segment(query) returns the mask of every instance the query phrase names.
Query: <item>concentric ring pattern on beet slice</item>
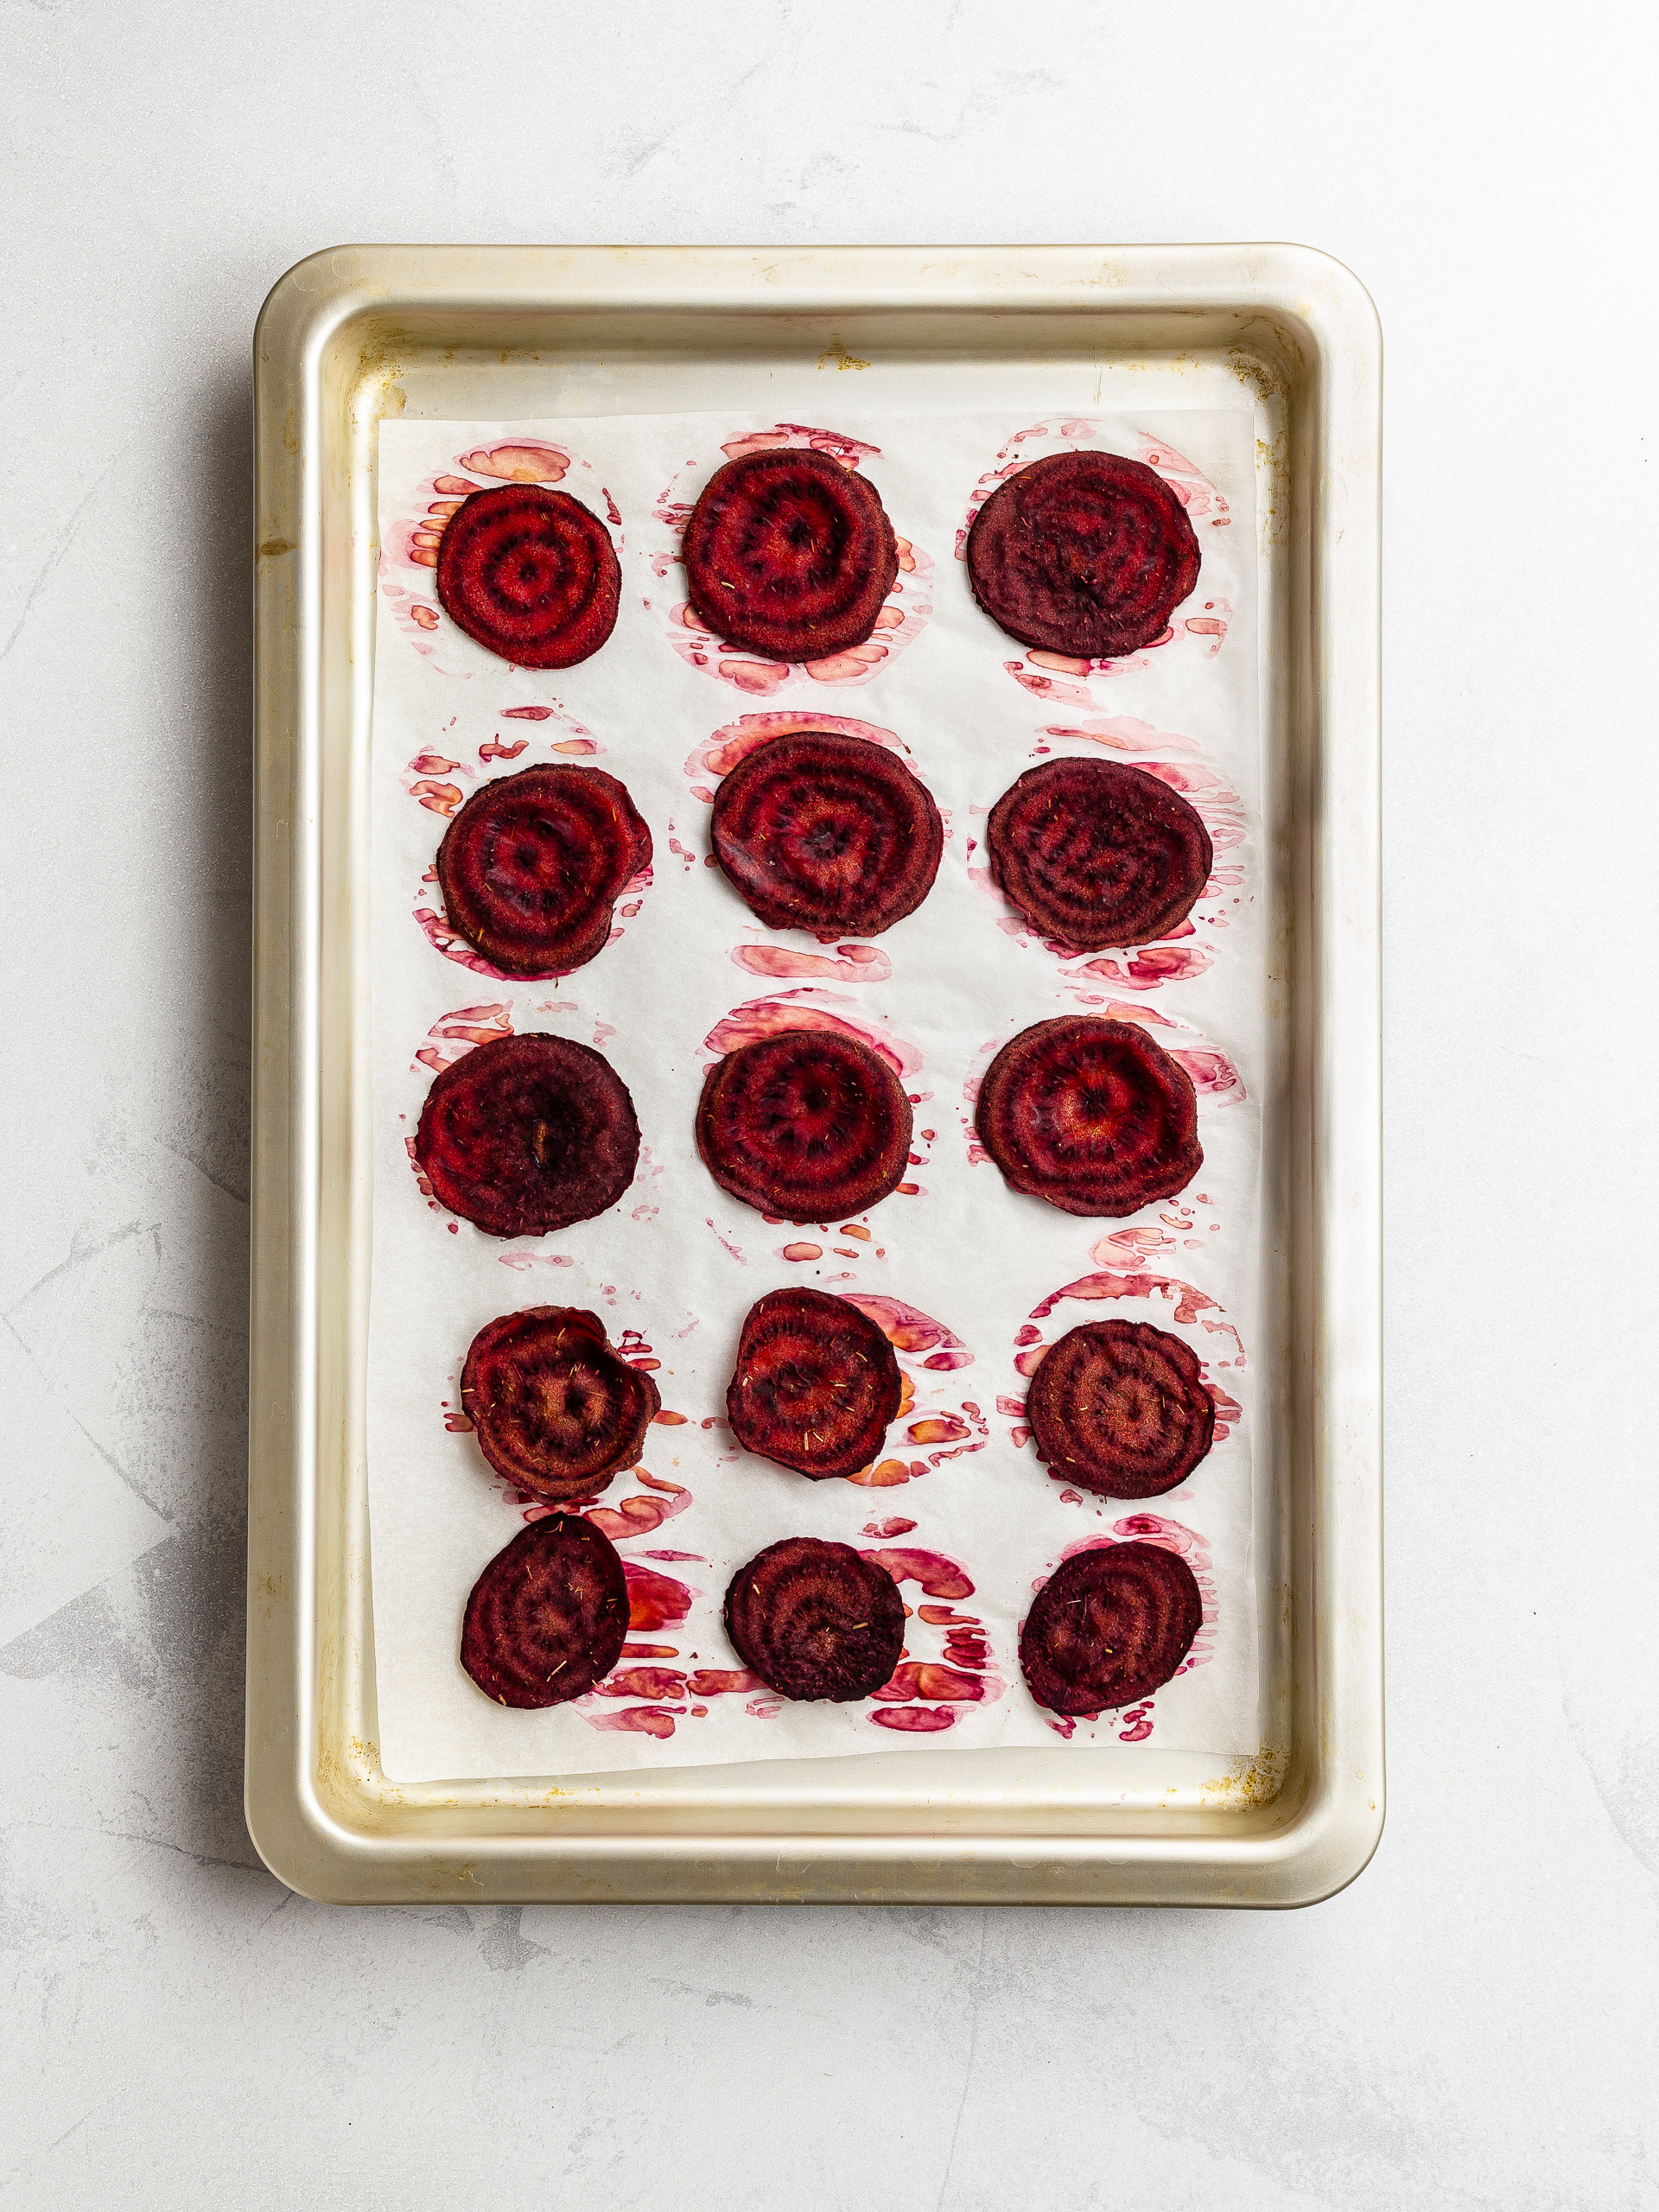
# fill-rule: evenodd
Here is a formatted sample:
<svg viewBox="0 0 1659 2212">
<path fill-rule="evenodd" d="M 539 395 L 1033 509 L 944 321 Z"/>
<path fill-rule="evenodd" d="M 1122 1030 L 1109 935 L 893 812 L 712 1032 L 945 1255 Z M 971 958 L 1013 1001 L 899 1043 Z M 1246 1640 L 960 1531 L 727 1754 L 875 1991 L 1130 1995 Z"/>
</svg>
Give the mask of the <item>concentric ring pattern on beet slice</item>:
<svg viewBox="0 0 1659 2212">
<path fill-rule="evenodd" d="M 727 1592 L 724 1617 L 729 1638 L 746 1666 L 779 1695 L 791 1700 L 849 1702 L 867 1698 L 889 1681 L 902 1654 L 905 1614 L 897 1586 L 885 1571 L 845 1544 L 798 1536 L 771 1545 L 738 1570 Z"/>
<path fill-rule="evenodd" d="M 982 506 L 969 533 L 966 556 L 971 588 L 982 608 L 1008 634 L 1026 645 L 1086 658 L 1124 657 L 1162 637 L 1173 608 L 1192 591 L 1201 564 L 1198 540 L 1180 500 L 1160 476 L 1140 462 L 1098 450 L 1050 455 L 1034 461 L 1001 486 Z"/>
<path fill-rule="evenodd" d="M 934 885 L 944 845 L 943 821 L 929 791 L 895 754 L 867 740 L 830 732 L 806 731 L 779 736 L 756 750 L 723 778 L 715 800 L 712 820 L 713 849 L 723 873 L 763 924 L 771 928 L 874 935 L 917 909 Z"/>
<path fill-rule="evenodd" d="M 485 1694 L 505 1706 L 528 1709 L 550 1707 L 585 1694 L 614 1667 L 627 1632 L 630 1607 L 622 1560 L 604 1534 L 580 1516 L 550 1515 L 525 1528 L 488 1563 L 473 1588 L 465 1610 L 460 1653 L 461 1666 Z"/>
<path fill-rule="evenodd" d="M 740 456 L 720 467 L 702 493 L 684 531 L 683 551 L 689 596 L 696 613 L 720 638 L 780 662 L 815 662 L 867 641 L 898 572 L 895 535 L 876 490 L 866 479 L 816 449 L 784 448 Z"/>
<path fill-rule="evenodd" d="M 1179 1338 L 1147 1324 L 1111 1319 L 1074 1327 L 1046 1354 L 1032 1381 L 1026 1412 L 1040 1454 L 1052 1473 L 1102 1497 L 1144 1499 L 1170 1491 L 1188 1476 L 1212 1447 L 1215 1404 L 1204 1387 L 1199 1360 Z"/>
<path fill-rule="evenodd" d="M 863 1211 L 889 1194 L 904 1177 L 912 1126 L 909 1100 L 893 1071 L 868 1045 L 839 1032 L 813 1028 L 781 1032 L 735 1049 L 706 1071 L 697 1113 L 696 1141 L 703 1161 L 720 1186 L 758 1211 L 794 1223 L 828 1221 Z"/>
<path fill-rule="evenodd" d="M 527 669 L 560 669 L 587 660 L 606 643 L 615 624 L 620 602 L 620 568 L 606 525 L 569 493 L 540 486 L 515 484 L 477 491 L 464 499 L 442 531 L 435 583 L 441 604 L 458 626 L 492 652 Z"/>
<path fill-rule="evenodd" d="M 486 1325 L 474 1338 L 462 1370 L 460 1389 L 461 1410 L 472 1421 L 480 1447 L 492 1468 L 516 1486 L 551 1504 L 601 1492 L 618 1472 L 637 1462 L 661 1401 L 654 1382 L 618 1357 L 596 1315 L 580 1308 L 538 1307 L 505 1315 Z"/>
<path fill-rule="evenodd" d="M 1135 1024 L 1084 1015 L 1052 1019 L 1021 1032 L 998 1052 L 982 1080 L 975 1109 L 977 1137 L 1011 1186 L 1075 1215 L 1125 1216 L 1185 1188 L 1202 1165 L 1193 1085 L 1185 1069 Z"/>
<path fill-rule="evenodd" d="M 733 1433 L 743 1447 L 811 1478 L 854 1474 L 873 1462 L 901 1401 L 901 1377 L 893 1346 L 874 1323 L 844 1300 L 811 1288 L 785 1288 L 766 1294 L 751 1306 L 744 1322 L 727 1404 Z"/>
<path fill-rule="evenodd" d="M 536 766 L 489 781 L 471 795 L 451 822 L 439 848 L 436 868 L 450 925 L 503 974 L 528 979 L 565 974 L 593 959 L 608 941 L 618 894 L 652 858 L 652 839 L 622 782 L 601 770 L 576 766 Z"/>
<path fill-rule="evenodd" d="M 1058 758 L 1024 772 L 993 806 L 986 829 L 991 874 L 1009 900 L 1040 934 L 1078 950 L 1146 944 L 1176 930 L 1186 918 L 1210 878 L 1212 842 L 1196 809 L 1158 778 L 1126 764 Z"/>
<path fill-rule="evenodd" d="M 633 1179 L 640 1135 L 629 1091 L 607 1061 L 597 1051 L 561 1038 L 535 1033 L 480 1044 L 435 1077 L 423 1109 L 415 1141 L 415 1158 L 440 1203 L 492 1235 L 505 1237 L 545 1234 L 595 1217 L 616 1201 Z"/>
<path fill-rule="evenodd" d="M 1082 1551 L 1062 1563 L 1036 1595 L 1020 1633 L 1020 1660 L 1031 1694 L 1039 1704 L 1060 1715 L 1083 1715 L 1120 1708 L 1153 1693 L 1173 1677 L 1191 1649 L 1204 1616 L 1197 1580 L 1183 1558 L 1160 1545 L 1136 1540 Z"/>
</svg>

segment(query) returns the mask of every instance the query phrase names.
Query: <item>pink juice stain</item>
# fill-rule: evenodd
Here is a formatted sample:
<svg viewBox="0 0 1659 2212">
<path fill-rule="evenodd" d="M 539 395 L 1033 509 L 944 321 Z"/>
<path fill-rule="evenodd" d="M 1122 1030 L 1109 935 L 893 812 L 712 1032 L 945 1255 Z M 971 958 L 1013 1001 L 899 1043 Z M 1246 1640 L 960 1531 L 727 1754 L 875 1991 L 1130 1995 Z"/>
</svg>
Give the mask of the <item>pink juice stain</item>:
<svg viewBox="0 0 1659 2212">
<path fill-rule="evenodd" d="M 741 945 L 733 949 L 730 956 L 734 963 L 748 972 L 769 978 L 817 978 L 861 982 L 889 981 L 893 971 L 887 955 L 877 948 L 849 944 L 839 948 L 839 957 L 810 954 L 770 944 Z"/>
<path fill-rule="evenodd" d="M 786 1031 L 817 1028 L 852 1036 L 870 1047 L 900 1077 L 912 1077 L 922 1067 L 922 1056 L 916 1047 L 892 1033 L 885 1025 L 831 1012 L 830 1007 L 856 1004 L 841 995 L 810 987 L 746 1002 L 724 1017 L 704 1039 L 704 1048 L 721 1058 L 739 1047 Z"/>
<path fill-rule="evenodd" d="M 774 738 L 799 732 L 820 730 L 860 738 L 903 754 L 910 751 L 893 732 L 863 721 L 798 710 L 779 710 L 743 715 L 720 728 L 698 745 L 684 764 L 688 778 L 719 780 L 741 760 Z"/>
<path fill-rule="evenodd" d="M 1173 1320 L 1230 1337 L 1242 1357 L 1243 1348 L 1236 1327 L 1224 1318 L 1224 1310 L 1214 1298 L 1179 1278 L 1144 1271 L 1122 1273 L 1109 1269 L 1078 1278 L 1052 1293 L 1032 1311 L 1031 1322 L 1046 1319 L 1063 1300 L 1089 1301 L 1160 1300 L 1172 1306 Z M 1015 1363 L 1025 1375 L 1033 1372 L 1046 1348 L 1034 1343 L 1019 1354 Z"/>
<path fill-rule="evenodd" d="M 510 1004 L 489 1003 L 460 1008 L 439 1018 L 429 1028 L 426 1040 L 415 1051 L 414 1059 L 437 1072 L 454 1064 L 474 1046 L 514 1034 Z"/>
<path fill-rule="evenodd" d="M 683 1584 L 654 1568 L 643 1567 L 632 1560 L 623 1561 L 630 1603 L 630 1630 L 653 1631 L 677 1625 L 688 1616 L 696 1593 Z"/>
</svg>

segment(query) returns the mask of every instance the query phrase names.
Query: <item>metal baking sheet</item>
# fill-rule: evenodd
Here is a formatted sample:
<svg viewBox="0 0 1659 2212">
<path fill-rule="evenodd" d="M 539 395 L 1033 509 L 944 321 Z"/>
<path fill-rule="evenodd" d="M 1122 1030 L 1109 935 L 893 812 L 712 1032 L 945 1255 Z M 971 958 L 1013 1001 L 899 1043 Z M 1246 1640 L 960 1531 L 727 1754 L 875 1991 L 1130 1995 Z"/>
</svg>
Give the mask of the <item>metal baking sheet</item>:
<svg viewBox="0 0 1659 2212">
<path fill-rule="evenodd" d="M 1381 340 L 1366 294 L 1341 266 L 1304 248 L 1275 246 L 760 251 L 706 249 L 342 248 L 300 264 L 272 292 L 256 339 L 258 818 L 247 1806 L 252 1835 L 273 1871 L 306 1893 L 348 1903 L 426 1898 L 1301 1904 L 1331 1893 L 1365 1865 L 1382 1823 L 1376 594 Z M 369 1230 L 366 777 L 374 607 L 376 427 L 385 415 L 503 420 L 753 407 L 780 420 L 844 412 L 1239 406 L 1255 414 L 1276 1036 L 1263 1119 L 1278 1268 L 1262 1549 L 1270 1586 L 1262 1743 L 1255 1757 L 1224 1761 L 1148 1747 L 950 1751 L 425 1785 L 388 1782 L 378 1755 L 364 1411 Z"/>
</svg>

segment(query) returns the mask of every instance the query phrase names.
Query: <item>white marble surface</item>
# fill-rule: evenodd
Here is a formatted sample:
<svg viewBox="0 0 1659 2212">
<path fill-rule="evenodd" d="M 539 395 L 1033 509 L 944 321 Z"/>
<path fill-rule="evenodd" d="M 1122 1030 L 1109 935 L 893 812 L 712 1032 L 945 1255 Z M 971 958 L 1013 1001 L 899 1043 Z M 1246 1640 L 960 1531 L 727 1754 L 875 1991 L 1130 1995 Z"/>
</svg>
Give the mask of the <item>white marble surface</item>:
<svg viewBox="0 0 1659 2212">
<path fill-rule="evenodd" d="M 1604 2208 L 1659 2206 L 1655 1952 L 1659 1842 L 1652 1291 L 1654 775 L 1650 16 L 1630 7 L 1161 8 L 1090 0 L 548 5 L 3 0 L 6 482 L 0 613 L 8 877 L 0 1675 L 4 1751 L 0 2207 L 873 2207 Z M 1296 238 L 1335 251 L 1371 285 L 1389 339 L 1388 697 L 1390 1826 L 1371 1869 L 1338 1900 L 1294 1916 L 763 1910 L 338 1912 L 291 1897 L 257 1865 L 239 1816 L 248 880 L 248 345 L 259 300 L 285 266 L 331 242 L 372 239 Z"/>
</svg>

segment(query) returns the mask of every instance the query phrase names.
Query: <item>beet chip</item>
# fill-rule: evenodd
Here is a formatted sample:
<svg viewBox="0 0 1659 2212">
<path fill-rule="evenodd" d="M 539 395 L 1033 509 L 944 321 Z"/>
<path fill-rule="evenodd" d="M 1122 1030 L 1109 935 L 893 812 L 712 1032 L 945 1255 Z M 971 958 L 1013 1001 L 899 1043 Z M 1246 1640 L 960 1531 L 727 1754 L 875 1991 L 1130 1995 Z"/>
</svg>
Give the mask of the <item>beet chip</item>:
<svg viewBox="0 0 1659 2212">
<path fill-rule="evenodd" d="M 765 1295 L 752 1306 L 745 1319 L 727 1403 L 733 1432 L 745 1448 L 814 1479 L 855 1473 L 873 1462 L 901 1401 L 901 1379 L 893 1348 L 874 1323 L 844 1300 L 811 1288 L 785 1288 Z"/>
<path fill-rule="evenodd" d="M 1203 1385 L 1198 1358 L 1179 1338 L 1147 1324 L 1111 1319 L 1074 1327 L 1047 1352 L 1032 1379 L 1027 1413 L 1040 1454 L 1052 1471 L 1100 1496 L 1125 1499 L 1146 1498 L 1172 1489 L 1191 1473 L 1212 1447 L 1215 1406 Z"/>
<path fill-rule="evenodd" d="M 850 1701 L 868 1698 L 892 1677 L 902 1651 L 905 1615 L 897 1586 L 887 1574 L 842 1543 L 794 1537 L 770 1546 L 739 1569 L 727 1592 L 724 1613 L 728 1634 L 746 1667 L 778 1694 L 790 1700 Z"/>
<path fill-rule="evenodd" d="M 538 486 L 513 484 L 475 492 L 467 498 L 442 531 L 435 584 L 442 607 L 469 636 L 505 659 L 528 669 L 560 669 L 585 660 L 604 645 L 615 624 L 620 600 L 620 570 L 609 533 L 594 515 L 567 493 Z"/>
<path fill-rule="evenodd" d="M 1061 1715 L 1090 1714 L 1119 1708 L 1149 1694 L 1172 1678 L 1188 1653 L 1202 1621 L 1202 1602 L 1195 1576 L 1180 1555 L 1154 1543 L 1136 1540 L 1077 1553 L 1060 1566 L 1036 1595 L 1020 1634 L 1020 1662 L 1036 1702 Z"/>
<path fill-rule="evenodd" d="M 540 1307 L 505 1315 L 486 1325 L 473 1339 L 461 1376 L 461 1409 L 473 1422 L 478 1442 L 489 1465 L 517 1487 L 555 1505 L 602 1491 L 620 1471 L 637 1462 L 661 1401 L 652 1376 L 628 1365 L 610 1346 L 602 1323 L 591 1312 L 562 1307 Z"/>
<path fill-rule="evenodd" d="M 1124 657 L 1162 637 L 1173 609 L 1194 589 L 1201 564 L 1198 540 L 1180 501 L 1162 478 L 1139 462 L 1098 450 L 1039 458 L 1006 482 L 983 504 L 969 531 L 966 551 L 971 588 L 981 607 L 1006 632 L 1026 645 L 1087 658 Z"/>
<path fill-rule="evenodd" d="M 704 1164 L 721 1187 L 756 1210 L 796 1224 L 841 1218 L 862 1211 L 889 1194 L 904 1177 L 912 1126 L 909 1100 L 893 1071 L 868 1046 L 838 1031 L 788 1030 L 737 1048 L 706 1071 L 697 1114 L 696 1141 Z"/>
<path fill-rule="evenodd" d="M 810 730 L 779 736 L 752 753 L 724 778 L 715 800 L 712 821 L 714 850 L 723 873 L 763 924 L 771 928 L 876 935 L 915 910 L 932 888 L 944 841 L 941 817 L 928 791 L 895 755 L 867 739 Z"/>
<path fill-rule="evenodd" d="M 474 1586 L 465 1611 L 460 1653 L 461 1666 L 485 1694 L 506 1707 L 542 1709 L 582 1695 L 614 1667 L 628 1630 L 629 1607 L 623 1562 L 601 1531 L 579 1516 L 550 1515 L 526 1527 L 489 1562 Z"/>
<path fill-rule="evenodd" d="M 1143 944 L 1170 934 L 1185 920 L 1209 880 L 1212 842 L 1197 810 L 1160 779 L 1135 767 L 1109 762 L 1060 758 L 1024 772 L 992 808 L 986 830 L 992 874 L 1009 900 L 1042 935 L 1078 950 Z"/>
<path fill-rule="evenodd" d="M 695 612 L 716 636 L 779 661 L 815 662 L 868 640 L 898 570 L 897 542 L 879 495 L 869 482 L 827 454 L 810 448 L 776 448 L 741 456 L 719 467 L 700 496 L 683 537 L 687 589 Z"/>
<path fill-rule="evenodd" d="M 638 1161 L 639 1134 L 630 1093 L 607 1059 L 591 1048 L 551 1035 L 533 1033 L 485 1042 L 440 1072 L 430 1087 L 415 1139 L 415 1157 L 440 1203 L 492 1235 L 505 1237 L 545 1234 L 601 1214 L 629 1186 Z"/>
<path fill-rule="evenodd" d="M 1123 1216 L 1184 1189 L 1202 1166 L 1193 1085 L 1185 1069 L 1135 1024 L 1085 1015 L 1052 1019 L 1022 1031 L 997 1053 L 982 1083 L 975 1115 L 978 1137 L 1011 1186 L 1078 1216 Z"/>
<path fill-rule="evenodd" d="M 436 868 L 450 925 L 505 975 L 531 979 L 563 975 L 593 959 L 609 940 L 614 902 L 625 885 L 652 859 L 652 836 L 621 781 L 598 769 L 575 766 L 538 766 L 491 780 L 474 793 L 452 820 L 439 848 Z"/>
</svg>

